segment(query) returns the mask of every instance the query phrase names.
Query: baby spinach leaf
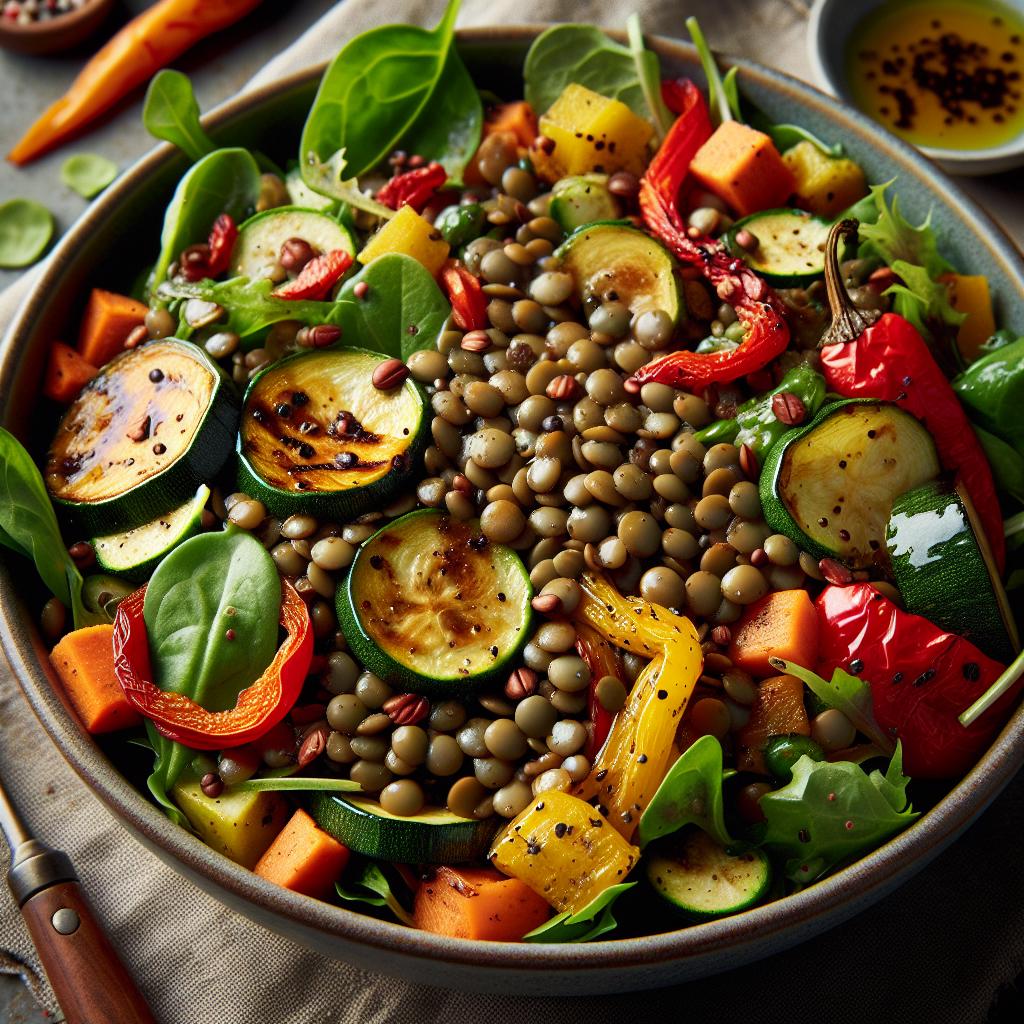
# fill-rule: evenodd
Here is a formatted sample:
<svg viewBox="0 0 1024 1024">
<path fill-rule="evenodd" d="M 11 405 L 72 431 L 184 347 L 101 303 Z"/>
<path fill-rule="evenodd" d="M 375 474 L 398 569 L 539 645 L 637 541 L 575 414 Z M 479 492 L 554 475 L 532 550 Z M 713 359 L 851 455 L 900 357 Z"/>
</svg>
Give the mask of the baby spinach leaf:
<svg viewBox="0 0 1024 1024">
<path fill-rule="evenodd" d="M 723 757 L 721 745 L 714 736 L 706 735 L 697 740 L 679 757 L 667 774 L 641 817 L 639 827 L 639 844 L 642 849 L 651 841 L 674 832 L 689 824 L 695 824 L 724 845 L 734 842 L 726 829 L 724 819 L 722 788 L 723 776 Z"/>
<path fill-rule="evenodd" d="M 0 427 L 0 544 L 33 561 L 40 578 L 53 595 L 71 610 L 75 628 L 110 621 L 104 614 L 90 612 L 85 608 L 82 598 L 83 579 L 65 546 L 51 501 L 40 473 L 28 452 L 12 434 Z"/>
<path fill-rule="evenodd" d="M 82 153 L 69 156 L 62 165 L 60 173 L 62 182 L 83 198 L 89 199 L 103 191 L 117 176 L 117 164 L 101 155 Z"/>
<path fill-rule="evenodd" d="M 229 213 L 237 223 L 245 219 L 254 209 L 260 191 L 260 169 L 250 151 L 240 148 L 216 149 L 194 164 L 181 180 L 166 211 L 161 239 L 161 250 L 153 271 L 151 290 L 164 280 L 169 266 L 187 246 L 206 241 L 215 220 L 221 213 Z"/>
<path fill-rule="evenodd" d="M 524 64 L 525 98 L 540 115 L 548 110 L 559 97 L 567 85 L 574 83 L 584 86 L 604 96 L 620 100 L 641 117 L 651 117 L 644 89 L 639 77 L 634 52 L 612 40 L 596 27 L 577 24 L 560 24 L 547 29 L 531 45 Z M 656 64 L 656 55 L 650 54 Z"/>
<path fill-rule="evenodd" d="M 199 108 L 189 78 L 182 73 L 171 69 L 163 69 L 154 76 L 146 92 L 143 109 L 143 123 L 149 133 L 156 138 L 176 145 L 195 163 L 216 149 L 216 145 L 201 126 Z"/>
<path fill-rule="evenodd" d="M 907 805 L 905 789 L 908 781 L 902 774 L 901 749 L 898 745 L 885 776 L 876 770 L 869 776 L 861 767 L 849 762 L 814 761 L 805 754 L 794 764 L 792 782 L 761 797 L 760 806 L 765 816 L 761 843 L 786 858 L 785 873 L 798 887 L 808 885 L 836 866 L 851 860 L 876 847 L 911 823 L 919 815 Z"/>
<path fill-rule="evenodd" d="M 673 116 L 662 99 L 660 65 L 656 55 L 644 47 L 642 31 L 639 15 L 634 12 L 626 21 L 629 47 L 648 111 L 655 125 L 657 138 L 659 142 L 673 123 Z"/>
<path fill-rule="evenodd" d="M 524 936 L 523 941 L 543 944 L 584 942 L 593 940 L 612 930 L 618 925 L 612 913 L 612 904 L 625 892 L 635 886 L 636 881 L 614 885 L 603 891 L 585 907 L 576 912 L 565 911 L 556 915 Z"/>
<path fill-rule="evenodd" d="M 250 534 L 231 528 L 223 532 L 198 535 L 175 548 L 158 566 L 147 587 L 143 610 L 149 644 L 153 681 L 161 690 L 185 694 L 208 710 L 227 710 L 235 705 L 239 693 L 257 679 L 270 662 L 276 650 L 281 592 L 280 578 L 266 549 Z M 148 781 L 151 792 L 165 806 L 170 803 L 167 793 L 194 755 L 189 749 L 162 736 L 147 722 L 147 731 L 158 757 Z"/>
<path fill-rule="evenodd" d="M 773 657 L 769 659 L 771 665 L 779 671 L 794 676 L 802 681 L 825 704 L 844 713 L 861 733 L 870 739 L 887 756 L 891 756 L 896 748 L 895 741 L 876 723 L 874 716 L 870 683 L 852 675 L 838 667 L 834 670 L 831 680 L 827 681 L 810 670 L 787 660 Z"/>
<path fill-rule="evenodd" d="M 28 199 L 16 198 L 0 203 L 0 268 L 18 268 L 30 265 L 38 259 L 46 248 L 53 234 L 54 224 L 52 213 L 39 203 Z"/>
<path fill-rule="evenodd" d="M 303 130 L 300 146 L 300 163 L 306 184 L 320 192 L 312 175 L 311 156 L 323 162 L 343 150 L 347 176 L 356 178 L 377 165 L 404 139 L 417 137 L 445 148 L 421 154 L 461 170 L 460 155 L 467 150 L 474 120 L 478 131 L 482 118 L 479 98 L 464 71 L 451 71 L 450 59 L 459 0 L 450 0 L 439 25 L 433 31 L 405 25 L 386 25 L 358 35 L 345 46 L 326 70 Z M 462 127 L 453 146 L 447 136 L 448 127 L 436 114 L 457 112 Z M 458 99 L 448 94 L 456 89 L 461 94 Z"/>
<path fill-rule="evenodd" d="M 413 925 L 412 916 L 402 905 L 395 895 L 387 878 L 378 865 L 371 861 L 365 861 L 361 869 L 354 873 L 350 871 L 347 887 L 340 882 L 336 884 L 336 891 L 340 899 L 351 902 L 359 902 L 376 907 L 387 907 L 398 920 L 409 926 Z"/>
</svg>

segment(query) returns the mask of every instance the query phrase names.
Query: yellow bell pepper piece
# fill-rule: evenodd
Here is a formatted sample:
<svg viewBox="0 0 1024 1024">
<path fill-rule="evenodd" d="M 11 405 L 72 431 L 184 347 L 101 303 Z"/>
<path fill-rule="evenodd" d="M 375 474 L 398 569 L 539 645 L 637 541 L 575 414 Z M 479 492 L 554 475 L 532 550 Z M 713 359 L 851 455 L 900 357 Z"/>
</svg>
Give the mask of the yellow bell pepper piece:
<svg viewBox="0 0 1024 1024">
<path fill-rule="evenodd" d="M 548 791 L 532 801 L 498 836 L 489 856 L 494 866 L 505 874 L 520 880 L 559 911 L 579 912 L 609 886 L 623 882 L 639 858 L 640 851 L 606 823 L 592 805 L 567 793 Z"/>
<path fill-rule="evenodd" d="M 797 205 L 819 216 L 833 218 L 867 194 L 867 184 L 863 170 L 850 159 L 830 157 L 810 141 L 803 141 L 787 150 L 782 156 L 783 162 L 788 166 L 794 177 Z"/>
<path fill-rule="evenodd" d="M 653 124 L 635 114 L 621 101 L 605 97 L 581 85 L 570 83 L 539 122 L 540 135 L 552 141 L 555 147 L 548 153 L 537 151 L 532 154 L 536 168 L 547 180 L 554 181 L 566 176 L 590 173 L 610 173 L 625 169 L 641 176 L 647 163 L 648 144 L 654 133 Z"/>
<path fill-rule="evenodd" d="M 417 260 L 434 276 L 438 273 L 448 256 L 449 245 L 432 225 L 408 205 L 404 206 L 373 235 L 358 256 L 359 263 L 368 264 L 378 257 L 393 252 L 407 255 Z"/>
<path fill-rule="evenodd" d="M 574 616 L 616 646 L 650 660 L 635 682 L 625 706 L 617 713 L 606 743 L 594 761 L 590 775 L 578 785 L 574 793 L 586 801 L 596 797 L 610 824 L 629 840 L 642 813 L 665 776 L 674 754 L 673 743 L 680 721 L 702 670 L 703 654 L 696 630 L 689 619 L 639 598 L 624 598 L 606 579 L 585 575 L 582 580 L 583 595 Z"/>
<path fill-rule="evenodd" d="M 996 330 L 988 279 L 984 276 L 949 273 L 940 276 L 939 280 L 947 285 L 950 303 L 954 309 L 968 315 L 958 328 L 957 345 L 964 359 L 969 362 L 979 358 L 981 344 Z"/>
</svg>

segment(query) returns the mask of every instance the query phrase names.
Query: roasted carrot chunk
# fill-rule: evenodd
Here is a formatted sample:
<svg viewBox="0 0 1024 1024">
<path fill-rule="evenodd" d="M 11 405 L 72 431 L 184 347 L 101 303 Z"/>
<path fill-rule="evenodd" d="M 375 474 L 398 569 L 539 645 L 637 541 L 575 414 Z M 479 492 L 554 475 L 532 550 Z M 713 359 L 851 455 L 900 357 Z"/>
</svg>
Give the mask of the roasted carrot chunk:
<svg viewBox="0 0 1024 1024">
<path fill-rule="evenodd" d="M 813 667 L 816 663 L 818 648 L 818 620 L 813 604 L 804 589 L 773 592 L 748 607 L 740 621 L 733 629 L 729 656 L 735 665 L 756 676 L 770 676 L 774 671 L 769 662 L 772 657 L 788 660 L 805 667 Z"/>
<path fill-rule="evenodd" d="M 804 685 L 799 679 L 788 675 L 780 675 L 762 681 L 758 688 L 758 694 L 748 722 L 738 734 L 738 745 L 737 767 L 742 771 L 765 772 L 763 751 L 771 737 L 797 734 L 806 736 L 810 734 L 810 725 L 804 702 Z"/>
<path fill-rule="evenodd" d="M 133 329 L 143 323 L 148 307 L 132 298 L 100 289 L 92 289 L 82 321 L 77 348 L 82 358 L 96 367 L 102 367 L 122 351 L 127 337 Z"/>
<path fill-rule="evenodd" d="M 74 349 L 61 342 L 54 342 L 50 350 L 43 385 L 43 392 L 46 397 L 62 404 L 68 404 L 74 400 L 82 389 L 98 372 L 97 367 L 87 361 Z"/>
<path fill-rule="evenodd" d="M 285 888 L 319 899 L 325 898 L 331 891 L 348 862 L 350 854 L 348 848 L 320 829 L 306 812 L 300 809 L 296 811 L 253 868 L 254 873 Z"/>
</svg>

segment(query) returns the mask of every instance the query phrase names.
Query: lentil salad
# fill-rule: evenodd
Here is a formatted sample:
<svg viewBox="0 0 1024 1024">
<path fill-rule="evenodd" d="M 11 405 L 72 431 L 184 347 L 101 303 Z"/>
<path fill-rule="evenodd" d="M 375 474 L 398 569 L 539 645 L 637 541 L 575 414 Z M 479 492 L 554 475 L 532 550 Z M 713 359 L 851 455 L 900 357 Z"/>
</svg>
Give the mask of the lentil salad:
<svg viewBox="0 0 1024 1024">
<path fill-rule="evenodd" d="M 611 927 L 610 904 L 636 860 L 649 863 L 647 886 L 690 921 L 751 905 L 855 857 L 910 821 L 899 754 L 912 777 L 949 776 L 970 764 L 932 766 L 912 721 L 893 718 L 873 690 L 902 672 L 952 687 L 947 668 L 876 665 L 846 649 L 840 619 L 874 628 L 879 609 L 920 648 L 965 628 L 916 616 L 890 568 L 862 560 L 850 537 L 816 534 L 795 501 L 765 496 L 765 477 L 802 430 L 833 432 L 849 422 L 897 433 L 916 455 L 899 488 L 868 541 L 886 545 L 893 504 L 952 468 L 892 396 L 844 407 L 817 351 L 828 323 L 823 271 L 757 295 L 764 307 L 778 301 L 789 339 L 761 365 L 718 380 L 638 379 L 671 352 L 746 357 L 756 325 L 728 281 L 715 283 L 644 207 L 643 175 L 595 162 L 576 176 L 544 162 L 558 154 L 559 111 L 535 128 L 487 131 L 458 191 L 431 189 L 418 217 L 431 229 L 368 233 L 370 211 L 330 211 L 364 253 L 367 240 L 385 251 L 356 275 L 294 298 L 274 299 L 327 251 L 291 234 L 250 310 L 231 309 L 229 266 L 216 270 L 223 241 L 189 242 L 169 263 L 129 352 L 159 389 L 168 359 L 167 336 L 197 343 L 236 379 L 241 457 L 267 408 L 301 466 L 347 453 L 371 435 L 386 446 L 387 473 L 390 495 L 359 476 L 352 515 L 287 510 L 257 472 L 243 492 L 203 475 L 213 492 L 196 528 L 227 521 L 237 529 L 184 541 L 162 559 L 149 585 L 172 589 L 197 568 L 196 541 L 222 537 L 247 564 L 259 563 L 254 539 L 307 604 L 316 653 L 283 718 L 244 744 L 196 747 L 163 796 L 201 834 L 212 807 L 231 821 L 273 821 L 231 854 L 263 873 L 312 894 L 350 899 L 387 900 L 421 927 L 512 939 L 541 924 L 534 941 L 578 941 Z M 510 624 L 491 665 L 471 666 L 453 691 L 430 687 L 442 651 L 417 634 L 418 655 L 375 670 L 384 643 L 360 607 L 391 555 L 419 545 L 425 580 L 468 580 L 505 606 L 468 623 L 447 624 L 462 591 L 416 587 L 418 567 L 391 573 L 382 601 L 402 602 L 401 633 L 425 603 L 445 639 Z M 369 330 L 346 305 L 370 304 L 387 268 L 421 296 L 409 323 L 359 379 L 380 422 L 406 424 L 391 434 L 349 403 L 319 416 L 317 379 L 348 389 L 351 346 L 365 347 Z M 680 206 L 685 237 L 740 264 L 771 237 L 729 220 L 744 207 L 707 189 Z M 889 262 L 870 250 L 839 260 L 833 239 L 830 285 L 855 286 L 835 322 L 888 307 Z M 361 178 L 377 200 L 417 184 L 435 152 L 391 155 L 392 178 Z M 1001 666 L 961 639 L 962 710 L 1000 674 Z M 673 882 L 683 864 L 736 881 L 699 901 Z M 513 930 L 495 936 L 464 910 L 465 889 L 486 896 L 477 907 L 505 906 Z M 670 290 L 658 287 L 659 266 L 626 275 L 614 246 L 623 244 L 634 262 L 673 253 Z M 884 830 L 843 847 L 843 831 L 881 797 Z M 311 199 L 264 175 L 258 179 L 268 213 Z M 411 352 L 406 339 L 428 335 L 437 304 L 418 266 L 440 282 L 446 327 Z M 838 839 L 810 797 L 820 785 L 844 804 Z M 324 783 L 292 816 L 281 790 L 305 778 Z M 145 620 L 158 683 L 163 635 L 156 605 Z M 295 381 L 306 361 L 319 354 L 348 353 L 334 368 Z M 390 862 L 429 865 L 414 897 Z M 215 218 L 236 254 L 248 229 L 223 226 L 219 210 L 193 237 L 203 238 Z M 898 214 L 882 190 L 868 196 L 881 226 Z M 997 708 L 972 741 L 975 758 L 1001 719 Z M 46 483 L 81 473 L 64 451 Z M 567 865 L 583 848 L 600 852 L 581 875 Z M 940 507 L 986 509 L 974 480 L 967 499 Z M 108 607 L 121 591 L 108 578 L 92 603 Z M 101 552 L 95 531 L 77 550 L 83 563 Z M 286 302 L 295 316 L 249 328 Z M 823 347 L 860 345 L 874 326 Z M 432 267 L 439 240 L 459 259 Z M 421 440 L 390 454 L 402 429 Z M 156 432 L 130 426 L 154 450 Z M 603 205 L 600 222 L 589 219 L 595 193 Z M 397 211 L 416 216 L 414 196 Z M 472 223 L 463 242 L 447 235 Z M 636 308 L 654 290 L 659 305 Z"/>
</svg>

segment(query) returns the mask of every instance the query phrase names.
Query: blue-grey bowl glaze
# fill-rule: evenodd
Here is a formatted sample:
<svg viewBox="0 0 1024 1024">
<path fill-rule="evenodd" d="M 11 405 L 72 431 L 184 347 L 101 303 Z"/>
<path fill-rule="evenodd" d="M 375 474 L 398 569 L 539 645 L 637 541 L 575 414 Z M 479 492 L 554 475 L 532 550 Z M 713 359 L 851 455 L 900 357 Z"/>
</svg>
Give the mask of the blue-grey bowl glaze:
<svg viewBox="0 0 1024 1024">
<path fill-rule="evenodd" d="M 5 566 L 0 577 L 0 639 L 30 703 L 70 765 L 143 845 L 218 899 L 247 916 L 318 951 L 363 968 L 398 975 L 420 983 L 491 992 L 573 995 L 644 989 L 688 980 L 736 967 L 801 942 L 848 919 L 898 886 L 949 844 L 984 810 L 1024 762 L 1024 709 L 1019 712 L 971 773 L 911 828 L 860 861 L 796 895 L 723 920 L 643 938 L 569 946 L 508 945 L 451 939 L 408 929 L 286 891 L 237 866 L 173 824 L 116 770 L 62 702 L 31 612 L 21 599 Z M 144 158 L 94 204 L 59 244 L 49 265 L 11 325 L 0 353 L 1 421 L 39 451 L 48 440 L 54 424 L 33 419 L 43 361 L 51 338 L 61 337 L 81 309 L 87 286 L 126 287 L 156 249 L 159 218 L 185 163 L 170 146 L 161 146 Z M 895 177 L 905 211 L 922 219 L 931 209 L 947 255 L 962 269 L 990 277 L 1002 323 L 1024 325 L 1024 264 L 998 228 L 963 194 L 915 150 L 883 133 L 877 125 L 799 82 L 752 64 L 737 61 L 744 93 L 777 120 L 799 122 L 826 139 L 841 139 L 875 182 Z M 273 152 L 271 140 L 296 138 L 322 68 L 314 68 L 224 105 L 205 120 L 220 141 L 261 144 Z M 523 55 L 540 26 L 460 32 L 459 46 L 479 83 L 507 97 L 518 93 Z M 701 78 L 693 47 L 664 40 L 656 42 L 666 73 Z"/>
</svg>

